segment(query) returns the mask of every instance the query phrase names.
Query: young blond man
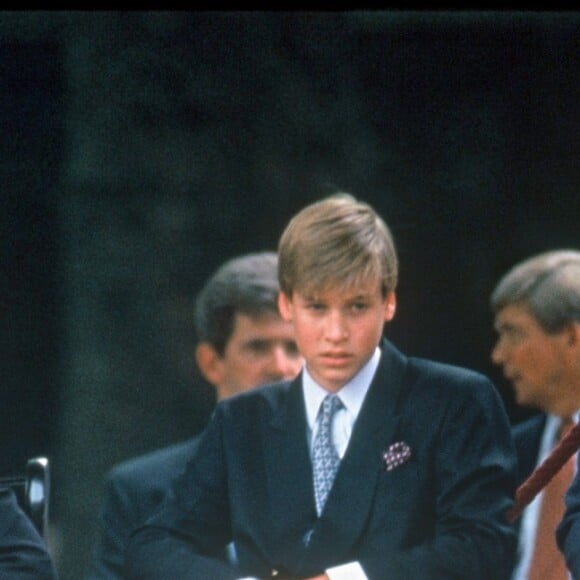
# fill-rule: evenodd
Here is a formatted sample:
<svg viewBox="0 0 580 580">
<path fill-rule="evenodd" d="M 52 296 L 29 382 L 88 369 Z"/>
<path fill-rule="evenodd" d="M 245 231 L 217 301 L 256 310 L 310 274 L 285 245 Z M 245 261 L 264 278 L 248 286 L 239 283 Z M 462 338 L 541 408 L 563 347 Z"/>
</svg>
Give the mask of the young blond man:
<svg viewBox="0 0 580 580">
<path fill-rule="evenodd" d="M 338 194 L 307 206 L 290 221 L 279 243 L 280 310 L 283 318 L 293 324 L 297 342 L 306 362 L 297 379 L 237 396 L 219 404 L 198 448 L 196 459 L 173 488 L 173 497 L 133 537 L 129 547 L 126 573 L 128 578 L 201 578 L 224 579 L 257 578 L 432 580 L 456 578 L 489 580 L 492 561 L 494 580 L 508 578 L 513 562 L 516 536 L 504 517 L 515 492 L 515 456 L 505 409 L 492 383 L 472 371 L 403 356 L 383 335 L 383 326 L 395 316 L 398 261 L 389 228 L 370 206 L 346 194 Z M 237 563 L 222 563 L 215 557 L 229 541 L 235 543 Z"/>
</svg>

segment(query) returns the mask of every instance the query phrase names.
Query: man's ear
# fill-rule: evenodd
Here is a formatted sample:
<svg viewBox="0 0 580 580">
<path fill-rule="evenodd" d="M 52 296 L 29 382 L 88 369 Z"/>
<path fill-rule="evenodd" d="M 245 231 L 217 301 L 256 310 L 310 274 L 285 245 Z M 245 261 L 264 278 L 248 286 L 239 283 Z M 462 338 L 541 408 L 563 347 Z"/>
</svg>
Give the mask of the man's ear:
<svg viewBox="0 0 580 580">
<path fill-rule="evenodd" d="M 572 322 L 566 326 L 565 331 L 567 340 L 567 344 L 572 347 L 579 348 L 580 346 L 580 323 Z"/>
<path fill-rule="evenodd" d="M 291 300 L 284 292 L 280 292 L 278 296 L 278 308 L 281 316 L 284 321 L 289 322 L 292 320 L 292 305 Z"/>
<path fill-rule="evenodd" d="M 206 342 L 201 342 L 196 346 L 195 355 L 196 361 L 199 369 L 204 378 L 214 386 L 219 385 L 223 382 L 224 376 L 224 369 L 222 357 L 217 352 L 211 344 Z"/>
<path fill-rule="evenodd" d="M 394 317 L 396 312 L 396 295 L 394 291 L 388 294 L 386 298 L 385 304 L 384 315 L 384 321 L 387 322 L 391 321 Z"/>
</svg>

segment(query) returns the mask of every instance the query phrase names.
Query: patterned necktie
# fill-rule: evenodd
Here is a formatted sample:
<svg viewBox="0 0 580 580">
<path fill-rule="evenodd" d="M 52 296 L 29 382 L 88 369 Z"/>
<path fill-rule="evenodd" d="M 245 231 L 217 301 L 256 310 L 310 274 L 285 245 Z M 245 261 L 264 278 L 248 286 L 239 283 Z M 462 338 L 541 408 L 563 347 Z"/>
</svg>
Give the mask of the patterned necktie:
<svg viewBox="0 0 580 580">
<path fill-rule="evenodd" d="M 312 453 L 314 488 L 316 505 L 318 516 L 322 511 L 333 482 L 340 463 L 340 458 L 332 440 L 332 426 L 335 413 L 343 406 L 341 401 L 337 395 L 327 395 L 323 401 L 319 413 L 319 419 L 318 430 L 313 445 Z"/>
<path fill-rule="evenodd" d="M 541 500 L 540 511 L 536 533 L 535 545 L 528 580 L 567 580 L 569 576 L 563 556 L 556 546 L 555 530 L 564 513 L 564 496 L 574 477 L 575 454 L 568 461 L 545 487 Z M 574 423 L 572 419 L 566 417 L 562 422 L 558 434 L 560 440 L 573 427 Z"/>
</svg>

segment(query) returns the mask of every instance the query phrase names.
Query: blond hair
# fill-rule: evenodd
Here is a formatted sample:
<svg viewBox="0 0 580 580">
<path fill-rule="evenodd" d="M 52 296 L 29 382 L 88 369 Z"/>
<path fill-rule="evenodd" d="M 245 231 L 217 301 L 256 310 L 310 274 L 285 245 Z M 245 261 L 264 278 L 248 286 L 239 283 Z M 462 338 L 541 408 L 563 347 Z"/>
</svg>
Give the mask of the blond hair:
<svg viewBox="0 0 580 580">
<path fill-rule="evenodd" d="M 334 286 L 345 288 L 364 281 L 379 280 L 384 296 L 395 289 L 398 277 L 398 261 L 392 235 L 388 227 L 371 206 L 347 193 L 340 192 L 307 206 L 292 218 L 282 235 L 278 247 L 280 288 L 287 296 L 291 296 L 294 290 L 306 291 Z"/>
</svg>

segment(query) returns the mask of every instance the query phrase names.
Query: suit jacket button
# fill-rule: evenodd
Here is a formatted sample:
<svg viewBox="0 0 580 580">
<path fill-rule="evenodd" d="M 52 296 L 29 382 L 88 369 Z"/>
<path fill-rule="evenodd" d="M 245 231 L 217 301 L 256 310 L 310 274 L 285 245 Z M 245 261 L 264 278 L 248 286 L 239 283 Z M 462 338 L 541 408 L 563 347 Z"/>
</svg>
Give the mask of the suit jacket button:
<svg viewBox="0 0 580 580">
<path fill-rule="evenodd" d="M 273 577 L 273 578 L 278 576 L 279 575 L 279 571 L 276 569 L 272 569 L 271 573 L 271 577 Z"/>
</svg>

